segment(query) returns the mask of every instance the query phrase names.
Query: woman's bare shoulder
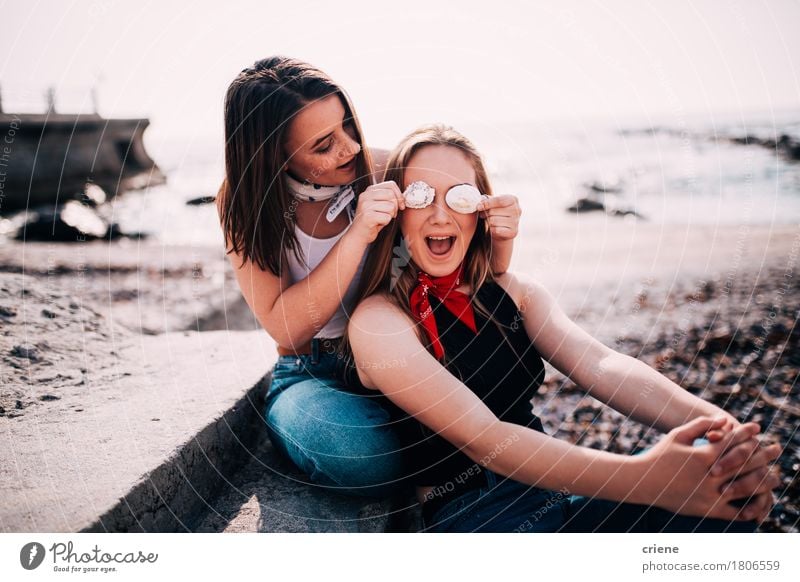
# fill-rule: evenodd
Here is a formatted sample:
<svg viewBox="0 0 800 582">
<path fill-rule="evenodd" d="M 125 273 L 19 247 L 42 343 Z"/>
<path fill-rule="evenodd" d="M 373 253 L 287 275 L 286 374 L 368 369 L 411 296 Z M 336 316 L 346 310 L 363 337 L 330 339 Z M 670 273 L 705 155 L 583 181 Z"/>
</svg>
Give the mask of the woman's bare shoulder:
<svg viewBox="0 0 800 582">
<path fill-rule="evenodd" d="M 383 362 L 403 357 L 407 354 L 414 354 L 421 349 L 419 332 L 414 321 L 396 305 L 392 299 L 385 295 L 376 294 L 363 299 L 356 308 L 350 318 L 347 331 L 354 358 L 357 363 L 358 377 L 363 386 L 372 389 L 378 389 L 375 381 L 370 377 L 369 370 L 377 362 Z"/>
<path fill-rule="evenodd" d="M 350 332 L 357 331 L 367 331 L 371 333 L 386 329 L 389 325 L 395 332 L 400 328 L 415 328 L 415 322 L 405 313 L 399 307 L 389 296 L 381 293 L 376 293 L 360 301 L 351 316 L 349 324 Z"/>
<path fill-rule="evenodd" d="M 537 294 L 545 291 L 544 287 L 529 275 L 522 273 L 508 271 L 495 277 L 496 281 L 512 299 L 519 309 L 524 306 Z"/>
</svg>

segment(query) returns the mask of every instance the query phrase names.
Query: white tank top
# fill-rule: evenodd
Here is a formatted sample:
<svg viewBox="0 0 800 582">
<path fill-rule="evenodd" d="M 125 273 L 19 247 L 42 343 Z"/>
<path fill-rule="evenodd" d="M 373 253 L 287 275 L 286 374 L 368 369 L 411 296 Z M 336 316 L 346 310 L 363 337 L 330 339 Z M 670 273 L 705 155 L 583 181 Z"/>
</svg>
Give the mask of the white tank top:
<svg viewBox="0 0 800 582">
<path fill-rule="evenodd" d="M 302 257 L 306 259 L 308 266 L 297 260 L 294 253 L 290 251 L 286 253 L 291 285 L 307 277 L 312 270 L 316 268 L 336 243 L 349 228 L 350 224 L 341 232 L 333 237 L 322 239 L 310 236 L 304 232 L 295 224 L 295 230 Z M 346 328 L 349 318 L 355 307 L 356 295 L 367 253 L 365 251 L 350 285 L 344 295 L 341 303 L 332 317 L 314 336 L 318 338 L 338 338 L 342 336 Z M 350 222 L 352 225 L 352 216 Z"/>
</svg>

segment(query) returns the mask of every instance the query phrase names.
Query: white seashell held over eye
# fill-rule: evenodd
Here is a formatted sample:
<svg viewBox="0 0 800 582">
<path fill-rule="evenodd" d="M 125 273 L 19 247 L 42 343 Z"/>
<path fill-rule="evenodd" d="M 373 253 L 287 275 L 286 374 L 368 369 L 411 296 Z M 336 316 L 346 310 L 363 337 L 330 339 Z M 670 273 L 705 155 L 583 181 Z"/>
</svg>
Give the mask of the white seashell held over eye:
<svg viewBox="0 0 800 582">
<path fill-rule="evenodd" d="M 406 206 L 409 208 L 424 208 L 431 204 L 434 198 L 435 192 L 433 188 L 423 181 L 415 181 L 407 187 L 403 194 Z"/>
<path fill-rule="evenodd" d="M 462 184 L 452 187 L 447 193 L 445 201 L 450 208 L 457 212 L 465 214 L 474 213 L 477 209 L 477 205 L 483 200 L 489 198 L 481 193 L 477 188 L 468 184 Z"/>
</svg>

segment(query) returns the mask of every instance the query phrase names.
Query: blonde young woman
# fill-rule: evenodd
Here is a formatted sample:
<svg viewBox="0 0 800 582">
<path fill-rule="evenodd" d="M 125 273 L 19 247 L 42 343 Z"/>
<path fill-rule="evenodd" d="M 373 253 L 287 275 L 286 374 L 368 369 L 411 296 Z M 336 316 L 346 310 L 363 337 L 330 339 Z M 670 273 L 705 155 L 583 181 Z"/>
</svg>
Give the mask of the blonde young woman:
<svg viewBox="0 0 800 582">
<path fill-rule="evenodd" d="M 385 405 L 348 388 L 338 372 L 337 348 L 353 307 L 367 249 L 377 235 L 403 208 L 403 199 L 397 185 L 390 181 L 374 184 L 371 152 L 366 147 L 356 113 L 344 90 L 319 69 L 296 59 L 277 56 L 261 60 L 240 72 L 228 89 L 225 100 L 225 181 L 216 199 L 228 253 L 243 295 L 255 317 L 276 342 L 279 356 L 273 369 L 263 414 L 269 436 L 276 449 L 295 463 L 316 484 L 354 495 L 383 496 L 402 491 L 405 471 L 401 445 Z M 500 273 L 508 267 L 519 215 L 515 196 L 502 197 L 487 207 L 486 214 L 493 223 L 493 268 Z"/>
<path fill-rule="evenodd" d="M 731 415 L 686 391 L 640 361 L 611 350 L 573 324 L 542 285 L 516 274 L 493 275 L 488 262 L 491 234 L 484 218 L 452 199 L 493 194 L 479 154 L 467 139 L 449 127 L 426 126 L 404 138 L 390 156 L 385 177 L 409 192 L 434 192 L 429 201 L 401 211 L 378 235 L 368 257 L 361 292 L 363 297 L 349 323 L 347 338 L 352 353 L 350 373 L 403 412 L 395 426 L 404 435 L 427 532 L 636 531 L 754 531 L 772 506 L 777 477 L 767 465 L 779 455 L 779 446 L 761 447 L 756 423 L 739 424 Z M 530 403 L 544 376 L 543 357 L 593 396 L 632 418 L 667 433 L 656 445 L 639 455 L 620 455 L 573 445 L 546 434 Z M 394 249 L 407 247 L 411 260 L 399 270 Z"/>
</svg>

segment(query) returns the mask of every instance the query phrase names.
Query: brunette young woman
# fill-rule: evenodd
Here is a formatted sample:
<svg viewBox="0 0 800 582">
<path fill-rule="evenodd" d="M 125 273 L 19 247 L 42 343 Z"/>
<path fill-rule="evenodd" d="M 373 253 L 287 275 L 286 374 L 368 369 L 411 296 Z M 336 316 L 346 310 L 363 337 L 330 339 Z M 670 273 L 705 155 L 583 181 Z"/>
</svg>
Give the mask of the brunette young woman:
<svg viewBox="0 0 800 582">
<path fill-rule="evenodd" d="M 450 127 L 426 126 L 406 137 L 390 155 L 385 176 L 406 192 L 428 188 L 435 193 L 428 204 L 404 209 L 379 233 L 367 260 L 360 301 L 349 323 L 346 340 L 352 352 L 351 369 L 365 387 L 385 396 L 399 411 L 395 425 L 405 439 L 427 532 L 497 532 L 754 531 L 771 507 L 778 478 L 768 465 L 781 453 L 779 445 L 761 446 L 756 423 L 740 424 L 732 415 L 684 390 L 642 362 L 604 346 L 568 318 L 542 284 L 514 273 L 493 274 L 489 265 L 490 235 L 485 219 L 451 200 L 472 192 L 492 197 L 491 186 L 479 154 L 468 140 Z M 530 403 L 544 377 L 543 357 L 592 396 L 637 421 L 667 433 L 655 446 L 636 455 L 620 455 L 570 444 L 546 434 Z M 412 259 L 400 270 L 393 261 L 394 248 L 407 247 Z"/>
<path fill-rule="evenodd" d="M 384 404 L 348 388 L 339 372 L 338 346 L 355 303 L 355 294 L 369 245 L 404 205 L 400 190 L 392 180 L 374 184 L 375 169 L 353 106 L 344 90 L 322 71 L 300 60 L 277 56 L 256 62 L 233 79 L 225 98 L 225 180 L 216 199 L 227 250 L 243 296 L 256 318 L 277 344 L 278 359 L 271 371 L 272 380 L 265 397 L 264 419 L 272 445 L 307 474 L 311 482 L 343 493 L 371 496 L 390 496 L 406 487 L 402 447 Z M 507 268 L 520 214 L 516 196 L 504 196 L 484 211 L 493 223 L 492 267 L 498 274 Z"/>
</svg>

